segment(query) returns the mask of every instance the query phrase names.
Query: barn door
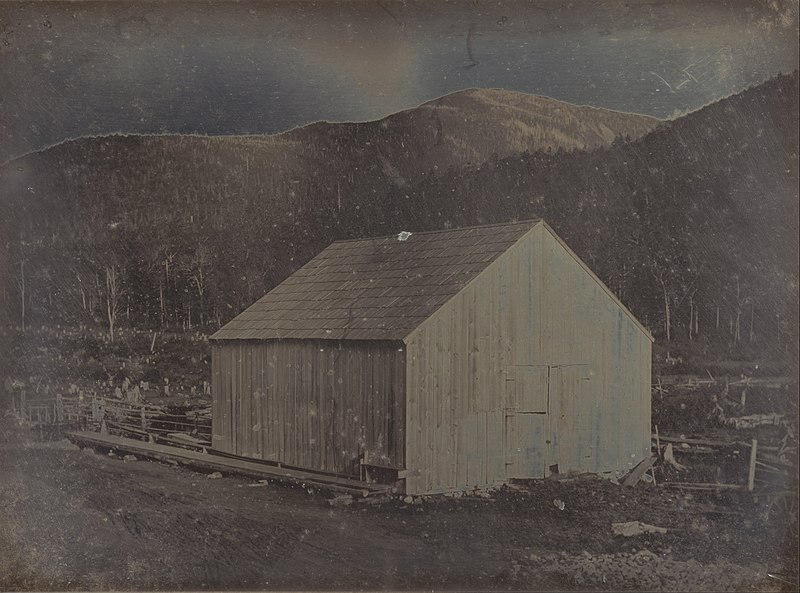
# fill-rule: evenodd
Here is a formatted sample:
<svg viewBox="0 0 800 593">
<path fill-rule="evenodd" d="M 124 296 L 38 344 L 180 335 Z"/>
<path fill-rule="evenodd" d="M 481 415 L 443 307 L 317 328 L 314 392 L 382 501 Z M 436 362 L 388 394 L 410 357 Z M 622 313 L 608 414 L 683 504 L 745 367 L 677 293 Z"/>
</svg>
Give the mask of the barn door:
<svg viewBox="0 0 800 593">
<path fill-rule="evenodd" d="M 505 439 L 506 461 L 506 478 L 541 478 L 545 476 L 550 444 L 549 395 L 549 368 L 546 364 L 535 366 L 514 366 L 509 369 L 506 385 Z"/>
<path fill-rule="evenodd" d="M 551 447 L 548 465 L 560 473 L 586 471 L 591 469 L 594 455 L 593 428 L 592 416 L 593 404 L 590 394 L 591 368 L 585 364 L 551 365 L 549 386 L 550 402 L 550 421 Z"/>
</svg>

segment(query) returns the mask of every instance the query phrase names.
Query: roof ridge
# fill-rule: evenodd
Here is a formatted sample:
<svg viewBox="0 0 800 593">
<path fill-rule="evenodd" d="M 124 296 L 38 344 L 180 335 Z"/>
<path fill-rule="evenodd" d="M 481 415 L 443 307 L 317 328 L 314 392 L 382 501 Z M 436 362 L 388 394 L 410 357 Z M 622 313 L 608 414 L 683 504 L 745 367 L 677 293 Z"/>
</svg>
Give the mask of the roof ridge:
<svg viewBox="0 0 800 593">
<path fill-rule="evenodd" d="M 412 235 L 435 234 L 440 234 L 482 228 L 487 228 L 503 226 L 523 225 L 527 223 L 532 227 L 536 224 L 540 223 L 544 219 L 538 218 L 524 219 L 512 222 L 504 222 L 474 225 L 445 229 L 437 229 L 422 231 L 410 231 Z M 394 238 L 399 233 L 392 233 L 392 234 L 376 236 L 345 239 L 339 239 L 332 242 L 331 244 L 355 242 Z"/>
</svg>

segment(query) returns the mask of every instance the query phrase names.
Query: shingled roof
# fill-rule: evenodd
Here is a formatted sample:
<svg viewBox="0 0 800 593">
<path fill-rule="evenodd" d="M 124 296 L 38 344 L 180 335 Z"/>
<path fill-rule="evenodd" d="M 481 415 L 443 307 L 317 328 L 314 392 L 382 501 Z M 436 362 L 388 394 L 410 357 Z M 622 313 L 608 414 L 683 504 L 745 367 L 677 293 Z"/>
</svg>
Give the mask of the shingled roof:
<svg viewBox="0 0 800 593">
<path fill-rule="evenodd" d="M 540 221 L 534 219 L 520 222 L 414 233 L 401 241 L 397 235 L 368 239 L 337 241 L 211 336 L 212 340 L 265 339 L 307 339 L 402 340 Z"/>
</svg>

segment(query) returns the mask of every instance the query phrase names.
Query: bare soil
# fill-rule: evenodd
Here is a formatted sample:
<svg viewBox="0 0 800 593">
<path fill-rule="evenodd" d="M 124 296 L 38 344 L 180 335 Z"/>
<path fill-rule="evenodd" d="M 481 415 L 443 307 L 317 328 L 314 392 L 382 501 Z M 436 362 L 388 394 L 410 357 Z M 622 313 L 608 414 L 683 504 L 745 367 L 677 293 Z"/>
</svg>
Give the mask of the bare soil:
<svg viewBox="0 0 800 593">
<path fill-rule="evenodd" d="M 5 418 L 0 437 L 0 590 L 280 589 L 707 590 L 792 590 L 792 586 L 768 575 L 796 580 L 796 542 L 788 541 L 788 529 L 761 521 L 759 505 L 745 495 L 686 494 L 644 483 L 629 489 L 598 477 L 532 482 L 490 493 L 488 497 L 429 497 L 407 504 L 399 499 L 359 499 L 346 506 L 331 506 L 329 493 L 229 476 L 216 479 L 180 467 L 144 461 L 129 461 L 80 449 L 65 440 L 40 441 Z M 628 537 L 613 536 L 610 523 L 635 520 L 667 528 L 669 532 Z M 562 511 L 553 503 L 556 499 L 565 503 Z"/>
</svg>

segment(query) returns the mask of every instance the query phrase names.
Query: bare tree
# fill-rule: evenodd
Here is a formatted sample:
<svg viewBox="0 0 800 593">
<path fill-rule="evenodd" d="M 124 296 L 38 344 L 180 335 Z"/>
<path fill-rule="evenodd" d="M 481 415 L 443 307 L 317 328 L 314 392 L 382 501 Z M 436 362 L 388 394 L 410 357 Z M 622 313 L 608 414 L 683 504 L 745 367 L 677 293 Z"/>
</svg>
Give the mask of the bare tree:
<svg viewBox="0 0 800 593">
<path fill-rule="evenodd" d="M 653 275 L 658 283 L 663 297 L 664 311 L 664 322 L 665 338 L 668 343 L 671 339 L 671 300 L 670 285 L 667 276 L 667 274 L 661 271 L 652 271 Z"/>
<path fill-rule="evenodd" d="M 105 265 L 106 287 L 105 295 L 106 299 L 106 309 L 110 341 L 114 342 L 114 333 L 118 316 L 121 306 L 121 300 L 124 292 L 118 268 L 114 263 L 113 265 Z"/>
<path fill-rule="evenodd" d="M 211 264 L 211 257 L 208 249 L 204 244 L 200 243 L 195 250 L 190 261 L 190 267 L 192 280 L 198 292 L 200 324 L 205 324 L 205 297 L 208 269 Z"/>
<path fill-rule="evenodd" d="M 26 315 L 26 294 L 25 265 L 26 261 L 24 258 L 20 260 L 20 275 L 17 281 L 21 300 L 21 322 L 22 330 L 25 331 Z"/>
</svg>

